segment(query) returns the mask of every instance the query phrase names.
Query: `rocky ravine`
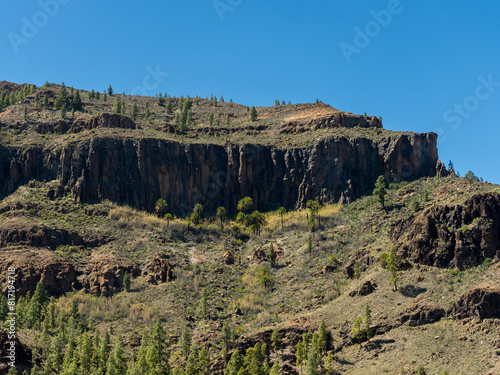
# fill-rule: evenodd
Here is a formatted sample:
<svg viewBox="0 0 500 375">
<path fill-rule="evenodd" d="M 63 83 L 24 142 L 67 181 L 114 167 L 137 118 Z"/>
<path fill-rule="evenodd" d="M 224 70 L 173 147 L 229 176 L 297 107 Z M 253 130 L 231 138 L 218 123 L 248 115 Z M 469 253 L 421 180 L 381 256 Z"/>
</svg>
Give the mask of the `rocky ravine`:
<svg viewBox="0 0 500 375">
<path fill-rule="evenodd" d="M 91 202 L 105 199 L 128 204 L 139 209 L 152 210 L 157 199 L 161 197 L 166 199 L 171 212 L 182 215 L 191 211 L 195 203 L 202 203 L 207 211 L 215 211 L 218 206 L 225 206 L 230 214 L 234 211 L 238 200 L 245 196 L 252 196 L 256 209 L 264 211 L 281 206 L 292 208 L 304 206 L 308 199 L 319 199 L 325 203 L 352 200 L 371 191 L 378 176 L 384 174 L 388 182 L 417 179 L 421 177 L 439 175 L 445 170 L 439 161 L 436 147 L 437 135 L 433 133 L 397 135 L 378 142 L 365 138 L 327 137 L 319 139 L 313 146 L 283 150 L 271 146 L 249 145 L 184 144 L 160 139 L 138 139 L 94 138 L 72 145 L 44 148 L 40 147 L 22 148 L 0 145 L 0 195 L 11 194 L 18 186 L 31 180 L 59 180 L 73 191 L 74 198 L 81 202 Z"/>
</svg>

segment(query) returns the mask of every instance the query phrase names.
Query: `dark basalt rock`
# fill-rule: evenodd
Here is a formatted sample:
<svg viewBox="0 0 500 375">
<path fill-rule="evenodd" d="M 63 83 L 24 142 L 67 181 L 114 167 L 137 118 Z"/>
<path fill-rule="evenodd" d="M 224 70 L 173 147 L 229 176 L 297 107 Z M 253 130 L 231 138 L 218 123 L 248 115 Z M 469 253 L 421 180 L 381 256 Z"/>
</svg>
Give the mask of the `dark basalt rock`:
<svg viewBox="0 0 500 375">
<path fill-rule="evenodd" d="M 437 206 L 425 210 L 407 219 L 402 220 L 394 224 L 390 231 L 389 236 L 399 249 L 399 254 L 404 258 L 416 263 L 444 268 L 450 267 L 464 269 L 479 265 L 487 258 L 493 258 L 500 247 L 500 196 L 496 192 L 473 196 L 462 205 L 441 207 Z"/>
<path fill-rule="evenodd" d="M 77 144 L 50 148 L 36 147 L 24 148 L 0 145 L 0 195 L 10 194 L 20 185 L 32 180 L 58 180 L 66 187 L 71 189 L 74 199 L 79 202 L 95 202 L 107 199 L 151 212 L 158 197 L 164 197 L 173 214 L 182 215 L 190 213 L 195 203 L 202 203 L 207 212 L 214 212 L 218 206 L 225 206 L 230 214 L 234 213 L 238 200 L 245 196 L 252 196 L 255 208 L 262 212 L 281 206 L 290 209 L 304 206 L 308 199 L 318 199 L 324 203 L 353 200 L 371 191 L 377 177 L 383 174 L 388 182 L 411 180 L 427 176 L 435 176 L 439 171 L 436 143 L 437 135 L 433 133 L 422 134 L 398 135 L 378 141 L 365 138 L 330 137 L 320 138 L 314 146 L 285 149 L 262 145 L 244 145 L 186 144 L 160 139 L 138 139 L 96 138 L 88 139 Z"/>
<path fill-rule="evenodd" d="M 496 285 L 482 285 L 463 294 L 453 305 L 451 309 L 451 315 L 458 319 L 472 318 L 483 319 L 493 318 L 500 319 L 500 288 Z"/>
</svg>

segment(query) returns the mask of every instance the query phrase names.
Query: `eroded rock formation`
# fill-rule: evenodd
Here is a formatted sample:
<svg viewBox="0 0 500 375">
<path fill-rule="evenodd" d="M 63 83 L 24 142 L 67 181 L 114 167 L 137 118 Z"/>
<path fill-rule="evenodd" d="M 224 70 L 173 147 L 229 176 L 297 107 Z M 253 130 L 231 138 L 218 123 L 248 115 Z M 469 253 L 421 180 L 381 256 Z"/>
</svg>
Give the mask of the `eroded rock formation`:
<svg viewBox="0 0 500 375">
<path fill-rule="evenodd" d="M 452 206 L 434 206 L 419 213 L 407 219 L 402 220 L 393 225 L 389 235 L 393 242 L 398 246 L 400 255 L 416 263 L 435 266 L 444 268 L 453 267 L 460 269 L 464 269 L 479 265 L 487 258 L 493 258 L 500 248 L 500 195 L 493 193 L 474 196 L 462 205 Z"/>
</svg>

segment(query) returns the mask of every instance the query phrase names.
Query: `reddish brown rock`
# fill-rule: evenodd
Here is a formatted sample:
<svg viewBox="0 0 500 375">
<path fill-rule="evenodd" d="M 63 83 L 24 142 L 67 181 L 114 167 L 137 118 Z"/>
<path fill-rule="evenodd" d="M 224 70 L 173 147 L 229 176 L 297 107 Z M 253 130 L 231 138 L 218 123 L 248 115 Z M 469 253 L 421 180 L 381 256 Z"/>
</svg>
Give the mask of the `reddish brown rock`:
<svg viewBox="0 0 500 375">
<path fill-rule="evenodd" d="M 132 278 L 140 275 L 140 270 L 137 266 L 133 265 L 126 261 L 121 261 L 117 259 L 109 258 L 103 258 L 96 261 L 94 266 L 91 270 L 85 282 L 85 287 L 92 295 L 109 297 L 121 291 L 123 287 L 123 279 L 126 272 L 128 272 Z"/>
<path fill-rule="evenodd" d="M 169 262 L 169 257 L 165 254 L 156 254 L 150 261 L 144 270 L 148 273 L 147 281 L 151 284 L 163 283 L 173 281 L 176 277 L 173 270 L 176 264 Z"/>
<path fill-rule="evenodd" d="M 269 259 L 269 244 L 265 244 L 265 245 L 260 246 L 255 249 L 253 254 L 251 255 L 249 259 L 251 262 L 255 262 L 260 263 Z M 275 243 L 273 243 L 273 248 L 275 252 L 277 261 L 284 256 L 284 250 Z"/>
<path fill-rule="evenodd" d="M 5 292 L 7 285 L 5 281 L 8 267 L 13 267 L 16 269 L 15 276 L 16 290 L 19 295 L 25 295 L 29 291 L 32 295 L 36 288 L 37 282 L 42 282 L 46 289 L 49 295 L 58 295 L 81 288 L 77 279 L 77 272 L 72 264 L 67 261 L 55 259 L 49 251 L 45 250 L 37 251 L 37 256 L 27 259 L 25 258 L 28 253 L 19 251 L 12 251 L 9 255 L 5 254 L 1 254 L 0 259 L 0 267 L 2 278 L 3 291 Z"/>
</svg>

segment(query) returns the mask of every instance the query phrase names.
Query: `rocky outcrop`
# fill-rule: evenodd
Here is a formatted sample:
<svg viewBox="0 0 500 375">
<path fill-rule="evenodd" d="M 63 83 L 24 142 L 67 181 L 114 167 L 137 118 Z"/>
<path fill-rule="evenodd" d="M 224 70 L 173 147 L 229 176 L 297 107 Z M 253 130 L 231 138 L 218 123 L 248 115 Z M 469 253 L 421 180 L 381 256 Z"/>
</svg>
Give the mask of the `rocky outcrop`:
<svg viewBox="0 0 500 375">
<path fill-rule="evenodd" d="M 439 307 L 421 304 L 415 304 L 409 311 L 403 314 L 400 318 L 400 323 L 415 327 L 417 326 L 434 323 L 442 319 L 446 314 L 445 310 Z"/>
<path fill-rule="evenodd" d="M 55 134 L 78 133 L 84 130 L 90 130 L 98 128 L 113 128 L 132 129 L 136 129 L 136 125 L 129 117 L 116 114 L 103 113 L 88 120 L 79 119 L 73 120 L 59 120 L 53 123 L 39 122 L 35 124 L 34 131 L 41 134 L 53 133 Z"/>
<path fill-rule="evenodd" d="M 353 297 L 358 296 L 364 296 L 368 295 L 372 293 L 376 290 L 377 286 L 377 284 L 373 281 L 367 280 L 360 286 L 356 289 L 350 292 L 349 296 Z"/>
<path fill-rule="evenodd" d="M 169 256 L 165 254 L 156 254 L 150 261 L 145 268 L 144 274 L 149 276 L 145 279 L 151 284 L 157 284 L 162 283 L 169 282 L 175 279 L 175 275 L 173 271 L 175 265 L 169 261 Z"/>
<path fill-rule="evenodd" d="M 54 248 L 60 245 L 67 245 L 92 247 L 101 246 L 109 241 L 109 237 L 97 236 L 93 238 L 83 238 L 76 232 L 58 228 L 48 228 L 44 226 L 35 226 L 26 228 L 16 228 L 14 227 L 0 228 L 0 248 L 8 245 L 21 244 L 36 247 L 49 247 Z"/>
<path fill-rule="evenodd" d="M 164 197 L 173 214 L 184 215 L 190 213 L 195 203 L 202 203 L 206 212 L 214 212 L 219 205 L 226 207 L 229 214 L 234 213 L 238 200 L 245 196 L 252 196 L 255 210 L 265 211 L 280 206 L 290 209 L 304 206 L 308 199 L 317 199 L 325 203 L 352 200 L 371 191 L 378 176 L 383 174 L 388 182 L 407 180 L 436 175 L 438 159 L 436 144 L 437 135 L 433 133 L 420 134 L 400 134 L 377 141 L 366 138 L 324 137 L 309 147 L 283 149 L 262 145 L 244 145 L 186 144 L 160 139 L 138 139 L 92 138 L 73 145 L 45 149 L 41 147 L 23 148 L 0 146 L 0 194 L 6 195 L 13 192 L 18 186 L 32 179 L 51 181 L 57 179 L 73 190 L 73 197 L 79 202 L 94 202 L 108 199 L 115 202 L 128 204 L 136 208 L 152 211 L 157 198 Z"/>
<path fill-rule="evenodd" d="M 476 318 L 480 320 L 491 318 L 500 319 L 500 287 L 497 285 L 493 285 L 483 284 L 463 294 L 453 305 L 451 309 L 451 315 L 458 319 L 472 318 Z"/>
<path fill-rule="evenodd" d="M 365 128 L 382 128 L 382 119 L 374 116 L 369 116 L 365 117 L 360 115 L 356 115 L 344 112 L 338 112 L 328 116 L 323 116 L 311 120 L 304 124 L 300 121 L 293 121 L 282 125 L 279 133 L 293 133 L 291 132 L 300 133 L 311 130 L 313 131 L 321 129 L 342 127 L 347 128 L 352 128 L 356 127 Z"/>
<path fill-rule="evenodd" d="M 128 272 L 131 277 L 138 277 L 141 273 L 140 269 L 137 266 L 121 261 L 114 259 L 104 258 L 96 261 L 94 266 L 91 270 L 84 284 L 86 291 L 96 296 L 102 296 L 109 297 L 116 293 L 120 292 L 123 288 L 123 279 L 126 272 Z"/>
<path fill-rule="evenodd" d="M 451 267 L 463 269 L 479 265 L 487 258 L 493 258 L 500 248 L 500 196 L 495 193 L 486 193 L 488 194 L 477 195 L 466 201 L 463 205 L 451 206 L 434 206 L 406 219 L 399 221 L 392 226 L 389 235 L 391 239 L 398 247 L 400 255 L 416 263 L 446 268 Z"/>
<path fill-rule="evenodd" d="M 77 279 L 78 274 L 73 265 L 66 261 L 61 261 L 53 259 L 49 256 L 35 262 L 15 261 L 16 256 L 12 256 L 7 259 L 0 259 L 0 268 L 2 271 L 2 275 L 7 275 L 7 267 L 16 267 L 15 279 L 16 291 L 17 295 L 25 295 L 28 291 L 32 294 L 35 290 L 38 282 L 42 283 L 46 289 L 49 295 L 59 295 L 82 288 Z M 3 289 L 4 293 L 6 290 L 7 284 L 4 277 L 2 281 Z"/>
<path fill-rule="evenodd" d="M 268 244 L 257 247 L 254 251 L 254 252 L 249 258 L 250 262 L 254 262 L 261 263 L 261 262 L 269 260 L 269 244 Z M 279 246 L 275 243 L 272 244 L 274 251 L 276 255 L 276 261 L 277 261 L 284 256 L 284 250 Z"/>
</svg>

